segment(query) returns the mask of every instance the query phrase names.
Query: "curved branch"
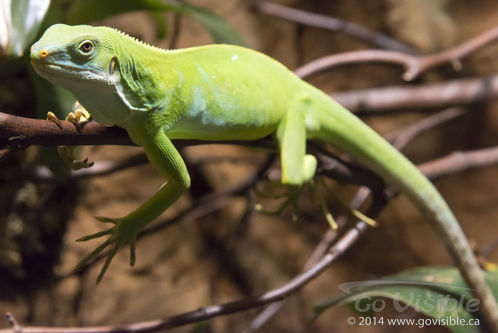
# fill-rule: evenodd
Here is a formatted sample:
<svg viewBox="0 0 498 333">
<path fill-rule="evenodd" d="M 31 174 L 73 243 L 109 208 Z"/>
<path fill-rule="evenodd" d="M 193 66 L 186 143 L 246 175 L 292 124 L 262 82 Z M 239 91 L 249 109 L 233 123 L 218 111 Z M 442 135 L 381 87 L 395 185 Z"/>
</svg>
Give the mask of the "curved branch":
<svg viewBox="0 0 498 333">
<path fill-rule="evenodd" d="M 459 117 L 465 114 L 469 111 L 468 108 L 458 107 L 451 107 L 444 110 L 426 117 L 400 129 L 386 136 L 386 138 L 396 149 L 401 150 L 417 136 L 439 125 Z"/>
<path fill-rule="evenodd" d="M 266 1 L 255 1 L 254 5 L 260 12 L 301 24 L 318 28 L 335 31 L 342 31 L 352 36 L 365 41 L 380 48 L 408 53 L 414 53 L 414 49 L 384 34 L 369 29 L 355 23 L 328 16 L 308 12 L 288 7 L 278 4 Z"/>
<path fill-rule="evenodd" d="M 30 145 L 104 145 L 108 144 L 117 145 L 133 145 L 125 130 L 117 127 L 106 127 L 94 121 L 82 123 L 79 128 L 69 121 L 60 121 L 60 125 L 48 120 L 27 118 L 17 116 L 0 112 L 0 148 L 9 147 L 20 149 Z"/>
<path fill-rule="evenodd" d="M 76 145 L 134 145 L 125 130 L 116 126 L 112 127 L 106 127 L 94 121 L 90 121 L 82 124 L 79 128 L 69 121 L 60 120 L 60 126 L 49 120 L 27 118 L 0 112 L 0 149 L 12 148 L 13 149 L 21 149 L 31 145 L 65 145 L 69 146 Z M 187 140 L 175 140 L 175 145 L 178 147 L 203 144 L 242 144 L 246 146 L 253 146 L 261 148 L 273 148 L 272 140 L 268 138 L 264 138 L 254 141 L 215 141 Z"/>
<path fill-rule="evenodd" d="M 396 86 L 358 90 L 340 93 L 329 94 L 332 98 L 352 112 L 364 114 L 377 114 L 395 110 L 409 110 L 434 109 L 457 105 L 463 105 L 492 99 L 498 97 L 498 75 L 486 76 L 476 78 L 452 80 L 438 83 L 427 84 L 415 86 Z"/>
<path fill-rule="evenodd" d="M 302 78 L 307 78 L 322 71 L 335 67 L 354 64 L 378 62 L 390 64 L 399 65 L 405 68 L 403 79 L 410 82 L 429 69 L 447 63 L 451 63 L 456 71 L 462 68 L 460 60 L 479 49 L 498 39 L 498 27 L 495 27 L 453 48 L 436 54 L 419 56 L 394 51 L 380 50 L 362 50 L 343 53 L 326 56 L 315 60 L 295 70 L 295 73 Z"/>
<path fill-rule="evenodd" d="M 455 173 L 480 167 L 490 166 L 498 164 L 498 147 L 487 148 L 469 151 L 455 151 L 444 157 L 421 164 L 418 167 L 426 176 L 432 180 L 441 178 Z"/>
</svg>

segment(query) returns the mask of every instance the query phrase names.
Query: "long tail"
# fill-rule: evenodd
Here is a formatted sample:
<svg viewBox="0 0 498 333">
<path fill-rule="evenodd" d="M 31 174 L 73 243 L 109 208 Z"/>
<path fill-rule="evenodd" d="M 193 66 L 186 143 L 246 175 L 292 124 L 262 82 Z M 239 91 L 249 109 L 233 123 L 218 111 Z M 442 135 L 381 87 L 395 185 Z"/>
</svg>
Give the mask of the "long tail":
<svg viewBox="0 0 498 333">
<path fill-rule="evenodd" d="M 311 131 L 310 136 L 317 137 L 347 153 L 381 176 L 389 183 L 393 184 L 415 204 L 433 223 L 452 255 L 469 287 L 473 289 L 474 296 L 480 300 L 481 304 L 480 310 L 486 322 L 494 332 L 498 332 L 498 307 L 492 292 L 484 279 L 484 275 L 466 238 L 458 222 L 445 201 L 437 190 L 427 178 L 405 157 L 369 127 L 350 112 L 332 100 L 331 108 L 327 111 L 321 110 L 316 113 L 318 127 Z"/>
</svg>

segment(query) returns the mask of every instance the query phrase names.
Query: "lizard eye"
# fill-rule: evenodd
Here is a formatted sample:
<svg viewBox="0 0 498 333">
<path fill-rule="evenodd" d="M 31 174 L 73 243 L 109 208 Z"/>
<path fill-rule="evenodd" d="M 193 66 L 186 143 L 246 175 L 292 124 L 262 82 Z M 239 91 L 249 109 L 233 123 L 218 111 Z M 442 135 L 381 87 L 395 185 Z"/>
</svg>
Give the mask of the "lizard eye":
<svg viewBox="0 0 498 333">
<path fill-rule="evenodd" d="M 91 53 L 93 49 L 93 45 L 94 46 L 92 42 L 87 40 L 88 41 L 84 41 L 80 44 L 79 49 L 83 54 L 87 55 Z"/>
</svg>

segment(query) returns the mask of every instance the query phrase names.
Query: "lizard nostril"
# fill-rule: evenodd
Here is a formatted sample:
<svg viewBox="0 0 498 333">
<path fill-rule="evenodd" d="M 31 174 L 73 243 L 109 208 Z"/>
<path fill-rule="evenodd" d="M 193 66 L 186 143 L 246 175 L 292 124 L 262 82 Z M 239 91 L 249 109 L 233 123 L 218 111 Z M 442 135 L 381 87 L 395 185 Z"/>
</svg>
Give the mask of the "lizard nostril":
<svg viewBox="0 0 498 333">
<path fill-rule="evenodd" d="M 39 57 L 42 58 L 42 59 L 47 57 L 50 53 L 47 49 L 41 49 L 43 50 L 39 51 Z"/>
</svg>

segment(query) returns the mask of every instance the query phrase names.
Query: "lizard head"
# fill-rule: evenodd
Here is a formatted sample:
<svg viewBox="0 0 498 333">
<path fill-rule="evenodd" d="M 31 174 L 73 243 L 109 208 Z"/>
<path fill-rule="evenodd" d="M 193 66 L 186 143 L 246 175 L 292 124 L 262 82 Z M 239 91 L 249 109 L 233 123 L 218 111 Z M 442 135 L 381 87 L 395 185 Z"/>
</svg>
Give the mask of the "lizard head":
<svg viewBox="0 0 498 333">
<path fill-rule="evenodd" d="M 82 84 L 89 84 L 102 83 L 110 85 L 114 83 L 113 76 L 114 71 L 113 50 L 113 45 L 105 35 L 105 31 L 98 27 L 84 26 L 70 26 L 62 24 L 56 24 L 47 29 L 41 38 L 31 48 L 30 58 L 36 72 L 51 82 L 58 84 L 71 91 L 73 86 L 77 84 L 80 89 Z"/>
</svg>

